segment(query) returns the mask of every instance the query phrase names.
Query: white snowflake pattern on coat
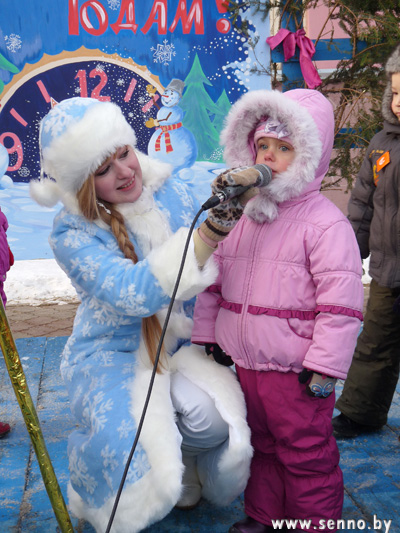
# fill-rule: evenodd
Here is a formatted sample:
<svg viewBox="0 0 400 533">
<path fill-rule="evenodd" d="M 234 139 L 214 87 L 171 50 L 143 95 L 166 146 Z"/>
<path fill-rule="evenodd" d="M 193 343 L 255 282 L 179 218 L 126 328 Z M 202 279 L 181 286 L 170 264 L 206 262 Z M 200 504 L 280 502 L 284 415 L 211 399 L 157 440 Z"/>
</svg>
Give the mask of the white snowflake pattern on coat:
<svg viewBox="0 0 400 533">
<path fill-rule="evenodd" d="M 62 375 L 69 390 L 72 411 L 82 426 L 69 437 L 71 484 L 84 501 L 100 508 L 118 487 L 124 466 L 123 462 L 114 458 L 127 458 L 135 435 L 136 424 L 130 411 L 132 384 L 136 369 L 135 352 L 139 349 L 142 317 L 151 315 L 169 304 L 169 299 L 152 273 L 145 258 L 136 264 L 124 257 L 109 229 L 101 225 L 89 222 L 73 212 L 63 209 L 55 219 L 53 232 L 49 240 L 57 260 L 66 272 L 77 289 L 82 301 L 77 313 L 72 334 L 64 350 L 61 367 Z M 181 218 L 194 219 L 196 205 L 185 186 L 172 180 L 159 189 L 153 205 L 162 211 L 164 219 L 170 222 L 169 234 L 181 227 Z M 132 462 L 127 482 L 132 484 L 146 474 L 150 465 L 144 449 L 139 445 Z M 130 235 L 138 257 L 144 257 L 134 235 Z M 169 211 L 173 204 L 174 214 Z M 92 461 L 97 456 L 99 461 Z"/>
<path fill-rule="evenodd" d="M 125 218 L 129 235 L 139 259 L 137 265 L 123 256 L 109 228 L 102 222 L 88 222 L 77 212 L 76 205 L 63 209 L 55 219 L 50 242 L 57 261 L 69 277 L 81 300 L 74 323 L 74 328 L 62 354 L 61 373 L 69 393 L 71 410 L 77 421 L 77 429 L 69 435 L 68 446 L 70 481 L 68 489 L 69 505 L 75 516 L 90 521 L 98 533 L 103 532 L 133 444 L 146 396 L 152 369 L 142 339 L 142 318 L 156 313 L 165 316 L 179 268 L 179 256 L 183 251 L 188 230 L 182 227 L 182 220 L 189 226 L 200 208 L 186 185 L 176 179 L 164 176 L 156 188 L 153 181 L 149 204 L 144 191 L 142 201 L 117 207 Z M 162 518 L 174 507 L 181 493 L 183 468 L 180 449 L 181 437 L 175 422 L 175 415 L 170 396 L 170 378 L 167 372 L 157 375 L 142 432 L 129 467 L 113 529 L 119 533 L 135 533 Z M 201 349 L 195 348 L 195 361 L 190 379 L 209 393 L 232 429 L 235 442 L 228 449 L 216 472 L 222 472 L 213 493 L 206 492 L 205 497 L 219 504 L 227 504 L 243 491 L 247 479 L 251 453 L 250 436 L 245 420 L 245 409 L 239 386 L 231 371 L 210 361 Z M 177 354 L 188 348 L 194 299 L 177 303 L 165 341 L 172 366 Z M 215 281 L 216 269 L 212 259 L 200 270 L 192 247 L 189 247 L 181 282 L 190 298 Z M 216 375 L 215 382 L 208 391 L 206 383 Z M 186 366 L 186 357 L 182 355 L 180 366 Z M 230 413 L 232 402 L 237 404 Z M 135 212 L 136 203 L 141 209 Z"/>
</svg>

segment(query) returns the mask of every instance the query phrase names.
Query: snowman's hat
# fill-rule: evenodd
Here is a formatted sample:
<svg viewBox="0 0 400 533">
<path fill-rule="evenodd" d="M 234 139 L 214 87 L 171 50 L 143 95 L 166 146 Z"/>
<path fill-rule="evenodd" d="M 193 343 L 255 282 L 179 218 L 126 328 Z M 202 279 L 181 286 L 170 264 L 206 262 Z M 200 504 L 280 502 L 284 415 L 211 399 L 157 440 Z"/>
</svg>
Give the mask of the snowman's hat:
<svg viewBox="0 0 400 533">
<path fill-rule="evenodd" d="M 182 95 L 184 88 L 185 85 L 183 81 L 179 79 L 172 79 L 166 88 L 167 91 L 169 89 L 175 91 L 182 97 Z"/>
</svg>

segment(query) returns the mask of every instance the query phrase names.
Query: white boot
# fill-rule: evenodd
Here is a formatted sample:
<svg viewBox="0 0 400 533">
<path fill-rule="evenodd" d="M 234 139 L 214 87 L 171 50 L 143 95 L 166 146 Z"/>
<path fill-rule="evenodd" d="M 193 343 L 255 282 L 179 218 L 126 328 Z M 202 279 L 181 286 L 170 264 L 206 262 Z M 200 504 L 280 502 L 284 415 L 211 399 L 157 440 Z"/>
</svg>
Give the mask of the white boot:
<svg viewBox="0 0 400 533">
<path fill-rule="evenodd" d="M 182 510 L 189 510 L 195 508 L 200 501 L 202 489 L 198 475 L 197 468 L 197 456 L 189 455 L 183 452 L 182 461 L 185 467 L 182 481 L 183 487 L 182 493 L 180 498 L 176 504 L 175 507 Z"/>
</svg>

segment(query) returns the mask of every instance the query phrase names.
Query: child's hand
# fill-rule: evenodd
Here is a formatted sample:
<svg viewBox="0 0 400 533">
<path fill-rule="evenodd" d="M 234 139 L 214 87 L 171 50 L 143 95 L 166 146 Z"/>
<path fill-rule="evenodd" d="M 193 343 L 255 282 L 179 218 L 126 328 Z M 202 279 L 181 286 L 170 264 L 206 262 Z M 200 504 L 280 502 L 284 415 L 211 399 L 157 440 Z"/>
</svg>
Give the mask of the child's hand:
<svg viewBox="0 0 400 533">
<path fill-rule="evenodd" d="M 265 174 L 259 170 L 256 166 L 251 167 L 245 167 L 231 168 L 218 176 L 211 185 L 213 190 L 213 185 L 216 190 L 212 192 L 214 193 L 218 192 L 226 187 L 233 186 L 251 186 L 256 184 L 260 178 L 260 173 Z M 259 193 L 259 190 L 255 185 L 239 196 L 238 197 L 240 204 L 244 207 L 248 201 Z M 265 167 L 265 165 L 258 165 L 258 167 Z"/>
<path fill-rule="evenodd" d="M 252 167 L 241 167 L 229 169 L 218 175 L 211 184 L 212 193 L 215 194 L 221 191 L 227 187 L 244 186 L 251 186 L 256 184 L 260 179 L 260 175 L 264 174 L 257 168 L 257 165 Z M 259 190 L 256 186 L 251 188 L 238 197 L 240 204 L 244 207 L 248 201 L 259 193 Z M 258 165 L 258 167 L 265 167 L 265 165 Z"/>
<path fill-rule="evenodd" d="M 233 365 L 233 362 L 230 356 L 226 354 L 226 352 L 222 350 L 220 346 L 218 344 L 214 343 L 208 343 L 210 344 L 205 344 L 205 350 L 207 354 L 208 355 L 212 355 L 215 361 L 216 362 L 224 366 L 229 366 Z"/>
<path fill-rule="evenodd" d="M 298 377 L 300 383 L 304 384 L 309 381 L 306 391 L 309 396 L 314 397 L 327 398 L 335 390 L 335 386 L 337 379 L 311 371 L 305 368 L 304 368 Z"/>
<path fill-rule="evenodd" d="M 230 232 L 239 220 L 243 213 L 244 206 L 247 200 L 242 204 L 241 200 L 244 195 L 256 189 L 252 188 L 241 196 L 235 197 L 212 208 L 208 212 L 208 217 L 206 221 L 202 223 L 200 227 L 202 232 L 209 238 L 216 242 L 222 241 Z M 242 185 L 250 185 L 256 182 L 256 177 L 253 171 L 254 176 L 251 179 L 236 175 L 229 170 L 219 175 L 211 184 L 213 196 L 229 186 Z"/>
</svg>

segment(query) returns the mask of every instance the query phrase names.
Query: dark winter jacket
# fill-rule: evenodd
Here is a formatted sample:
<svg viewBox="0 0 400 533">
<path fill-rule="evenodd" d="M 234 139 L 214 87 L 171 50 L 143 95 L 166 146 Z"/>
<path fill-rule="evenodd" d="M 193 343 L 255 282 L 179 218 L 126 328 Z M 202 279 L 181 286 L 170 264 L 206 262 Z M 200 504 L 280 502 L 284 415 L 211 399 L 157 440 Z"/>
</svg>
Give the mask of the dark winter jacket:
<svg viewBox="0 0 400 533">
<path fill-rule="evenodd" d="M 369 275 L 380 285 L 392 288 L 400 287 L 400 138 L 400 123 L 395 125 L 385 121 L 383 130 L 376 134 L 371 141 L 356 181 L 349 204 L 349 219 L 355 232 L 362 258 L 367 258 L 370 253 Z"/>
<path fill-rule="evenodd" d="M 388 60 L 385 66 L 387 82 L 382 101 L 382 114 L 385 121 L 383 130 L 376 134 L 371 141 L 356 181 L 349 204 L 349 218 L 356 235 L 362 258 L 367 258 L 371 253 L 369 271 L 370 276 L 380 285 L 392 288 L 400 287 L 400 213 L 399 209 L 400 199 L 400 124 L 398 118 L 391 110 L 392 94 L 392 74 L 400 72 L 400 47 L 397 47 Z"/>
</svg>

